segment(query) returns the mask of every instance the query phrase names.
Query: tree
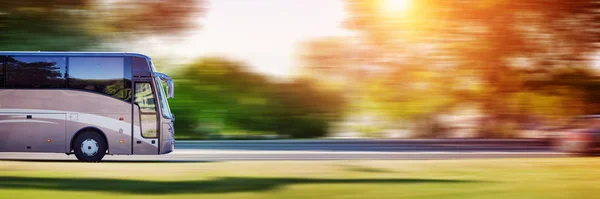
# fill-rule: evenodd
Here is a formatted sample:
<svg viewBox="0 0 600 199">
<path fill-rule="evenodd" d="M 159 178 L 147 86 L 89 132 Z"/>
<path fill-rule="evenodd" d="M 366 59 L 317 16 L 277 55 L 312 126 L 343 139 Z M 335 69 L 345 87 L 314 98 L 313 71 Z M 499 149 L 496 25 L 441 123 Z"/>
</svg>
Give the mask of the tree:
<svg viewBox="0 0 600 199">
<path fill-rule="evenodd" d="M 139 0 L 127 0 L 113 1 L 109 2 L 97 0 L 93 2 L 89 11 L 86 15 L 90 21 L 97 26 L 96 30 L 101 33 L 106 32 L 108 34 L 120 33 L 139 34 L 157 34 L 176 33 L 193 28 L 198 28 L 194 20 L 198 18 L 204 11 L 202 7 L 204 0 L 159 0 L 155 1 Z"/>
<path fill-rule="evenodd" d="M 234 131 L 259 132 L 266 132 L 295 137 L 313 137 L 324 136 L 329 127 L 329 123 L 337 119 L 343 102 L 337 93 L 320 90 L 309 81 L 297 80 L 286 82 L 273 82 L 266 77 L 255 73 L 249 72 L 244 64 L 217 58 L 205 58 L 195 62 L 179 71 L 174 77 L 178 88 L 176 92 L 178 97 L 170 101 L 177 118 L 176 128 L 181 130 L 177 134 L 197 138 L 207 138 L 208 135 Z"/>
<path fill-rule="evenodd" d="M 142 36 L 155 35 L 178 32 L 194 27 L 194 23 L 191 19 L 204 11 L 201 9 L 202 1 L 198 0 L 170 1 L 165 0 L 155 1 L 129 0 L 113 1 L 91 0 L 58 0 L 46 1 L 40 0 L 24 1 L 0 0 L 0 27 L 4 30 L 0 32 L 0 47 L 4 50 L 37 50 L 54 51 L 77 50 L 89 48 L 108 38 L 112 39 L 130 35 Z"/>
<path fill-rule="evenodd" d="M 541 88 L 530 87 L 532 79 L 540 76 L 551 77 L 562 68 L 589 68 L 591 55 L 596 52 L 600 38 L 598 10 L 600 5 L 598 0 L 578 0 L 570 1 L 548 0 L 536 0 L 522 1 L 510 0 L 470 1 L 412 0 L 406 9 L 383 9 L 386 0 L 346 0 L 349 16 L 344 25 L 359 34 L 358 41 L 369 52 L 361 54 L 359 63 L 365 67 L 384 67 L 381 73 L 370 74 L 370 78 L 362 78 L 362 82 L 372 80 L 379 86 L 367 86 L 378 90 L 368 94 L 374 103 L 380 103 L 383 110 L 399 119 L 426 118 L 430 115 L 440 113 L 458 103 L 469 102 L 480 104 L 487 118 L 482 126 L 491 126 L 497 123 L 518 122 L 520 112 L 511 110 L 511 96 L 523 91 L 543 93 Z M 587 86 L 580 85 L 571 88 L 588 92 Z M 588 100 L 584 102 L 597 104 L 600 102 Z M 580 77 L 593 78 L 589 75 Z M 561 96 L 570 95 L 562 92 Z M 482 133 L 490 135 L 490 131 Z"/>
</svg>

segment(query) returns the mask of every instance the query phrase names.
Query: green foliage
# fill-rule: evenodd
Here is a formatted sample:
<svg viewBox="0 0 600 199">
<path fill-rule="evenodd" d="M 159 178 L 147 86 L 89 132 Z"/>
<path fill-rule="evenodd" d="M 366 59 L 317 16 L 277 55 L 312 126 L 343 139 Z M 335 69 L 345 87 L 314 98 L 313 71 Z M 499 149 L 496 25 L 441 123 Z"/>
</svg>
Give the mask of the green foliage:
<svg viewBox="0 0 600 199">
<path fill-rule="evenodd" d="M 135 37 L 179 32 L 196 26 L 193 18 L 202 12 L 202 1 L 190 0 L 176 1 L 105 1 L 83 0 L 62 0 L 44 1 L 40 0 L 26 1 L 0 0 L 0 38 L 0 49 L 4 51 L 73 51 L 103 48 L 99 45 L 107 40 L 117 41 L 127 36 L 135 35 Z"/>
<path fill-rule="evenodd" d="M 243 65 L 217 58 L 205 58 L 179 71 L 174 77 L 177 88 L 176 98 L 170 101 L 171 106 L 177 117 L 176 125 L 177 135 L 183 138 L 207 138 L 211 135 L 225 133 L 241 129 L 251 132 L 269 132 L 292 137 L 318 137 L 326 134 L 329 122 L 338 118 L 343 102 L 337 93 L 316 89 L 310 82 L 298 80 L 293 82 L 275 83 L 263 76 L 246 71 Z"/>
<path fill-rule="evenodd" d="M 29 4 L 21 3 L 14 3 L 18 1 L 0 1 L 3 6 L 0 10 L 0 40 L 0 49 L 4 50 L 25 51 L 38 51 L 36 50 L 51 51 L 82 50 L 97 42 L 96 38 L 92 36 L 84 29 L 82 21 L 75 20 L 72 15 L 66 12 L 60 11 L 57 7 L 62 7 L 66 9 L 76 9 L 81 5 L 67 3 L 63 4 L 43 3 L 33 3 Z"/>
</svg>

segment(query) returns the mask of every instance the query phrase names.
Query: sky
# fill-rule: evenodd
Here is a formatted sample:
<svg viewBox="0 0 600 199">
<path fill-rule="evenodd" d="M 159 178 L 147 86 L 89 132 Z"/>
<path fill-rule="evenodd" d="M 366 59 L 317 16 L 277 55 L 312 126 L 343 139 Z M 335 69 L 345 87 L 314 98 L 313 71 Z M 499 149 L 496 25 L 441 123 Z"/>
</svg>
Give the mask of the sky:
<svg viewBox="0 0 600 199">
<path fill-rule="evenodd" d="M 281 77 L 288 77 L 293 75 L 298 66 L 297 55 L 300 44 L 313 38 L 333 36 L 349 35 L 348 31 L 340 26 L 346 15 L 343 0 L 211 0 L 206 4 L 207 12 L 197 21 L 203 26 L 187 37 L 171 40 L 166 44 L 162 41 L 155 41 L 155 45 L 138 50 L 150 54 L 167 54 L 180 60 L 189 60 L 195 57 L 219 56 L 243 62 L 250 66 L 253 71 L 269 75 Z"/>
</svg>

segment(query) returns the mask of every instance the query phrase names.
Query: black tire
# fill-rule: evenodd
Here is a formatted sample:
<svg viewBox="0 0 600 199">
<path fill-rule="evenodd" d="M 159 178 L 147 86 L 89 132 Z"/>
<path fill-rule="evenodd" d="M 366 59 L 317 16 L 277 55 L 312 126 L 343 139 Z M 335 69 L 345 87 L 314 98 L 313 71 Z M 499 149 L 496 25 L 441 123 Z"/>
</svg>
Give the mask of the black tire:
<svg viewBox="0 0 600 199">
<path fill-rule="evenodd" d="M 83 132 L 76 137 L 73 143 L 73 150 L 75 155 L 79 161 L 86 162 L 98 162 L 102 160 L 106 153 L 107 148 L 107 144 L 105 140 L 102 135 L 96 132 L 92 131 Z M 84 144 L 90 150 L 85 150 Z M 93 149 L 97 149 L 95 153 L 91 152 Z"/>
</svg>

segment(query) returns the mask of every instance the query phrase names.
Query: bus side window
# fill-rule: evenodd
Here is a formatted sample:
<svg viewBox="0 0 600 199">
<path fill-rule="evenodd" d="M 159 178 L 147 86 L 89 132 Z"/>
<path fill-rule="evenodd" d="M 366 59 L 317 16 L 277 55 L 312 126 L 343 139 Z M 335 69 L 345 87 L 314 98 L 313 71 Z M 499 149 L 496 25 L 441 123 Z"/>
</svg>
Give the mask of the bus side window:
<svg viewBox="0 0 600 199">
<path fill-rule="evenodd" d="M 152 87 L 150 83 L 136 83 L 135 86 L 135 102 L 140 108 L 143 114 L 144 113 L 156 113 L 156 107 L 154 97 L 152 90 Z"/>
<path fill-rule="evenodd" d="M 69 57 L 68 89 L 84 90 L 111 96 L 111 97 L 129 102 L 131 98 L 131 85 L 130 74 L 126 71 L 131 69 L 125 65 L 125 57 Z"/>
<path fill-rule="evenodd" d="M 12 56 L 6 58 L 6 62 L 3 63 L 4 68 L 6 88 L 21 89 L 59 88 L 66 88 L 66 57 L 40 56 Z"/>
<path fill-rule="evenodd" d="M 6 57 L 4 56 L 0 56 L 0 89 L 3 88 L 4 88 L 4 67 L 6 59 Z"/>
</svg>

